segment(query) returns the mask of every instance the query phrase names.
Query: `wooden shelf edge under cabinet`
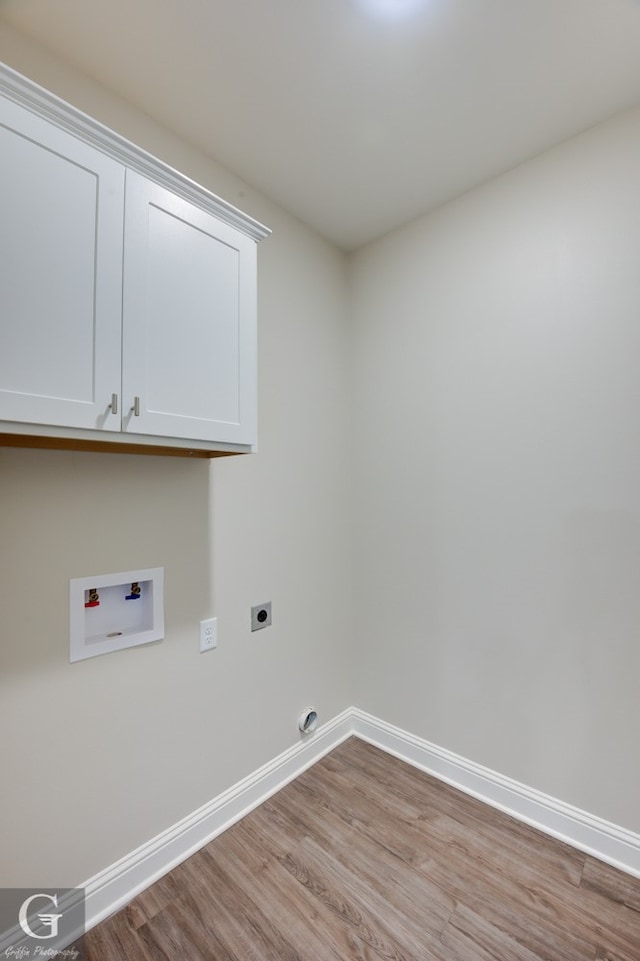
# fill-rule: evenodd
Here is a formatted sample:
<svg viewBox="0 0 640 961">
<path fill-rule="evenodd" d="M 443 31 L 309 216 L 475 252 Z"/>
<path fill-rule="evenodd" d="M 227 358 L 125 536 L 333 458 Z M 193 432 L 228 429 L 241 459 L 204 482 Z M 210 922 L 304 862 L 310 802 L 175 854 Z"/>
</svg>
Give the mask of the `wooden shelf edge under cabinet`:
<svg viewBox="0 0 640 961">
<path fill-rule="evenodd" d="M 251 453 L 253 449 L 214 449 L 186 444 L 178 446 L 157 443 L 154 438 L 146 442 L 143 437 L 139 437 L 134 441 L 128 442 L 122 439 L 122 435 L 116 435 L 114 440 L 95 439 L 82 436 L 62 436 L 16 433 L 0 433 L 0 446 L 33 449 L 41 449 L 147 455 L 193 458 L 216 458 Z"/>
</svg>

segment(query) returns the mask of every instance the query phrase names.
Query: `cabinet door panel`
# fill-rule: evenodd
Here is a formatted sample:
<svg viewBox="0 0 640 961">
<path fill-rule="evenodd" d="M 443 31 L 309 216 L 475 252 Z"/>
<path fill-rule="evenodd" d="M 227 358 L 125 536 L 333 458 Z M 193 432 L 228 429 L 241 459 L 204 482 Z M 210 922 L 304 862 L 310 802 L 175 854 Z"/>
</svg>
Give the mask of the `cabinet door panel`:
<svg viewBox="0 0 640 961">
<path fill-rule="evenodd" d="M 59 128 L 0 97 L 0 385 L 0 419 L 85 428 L 120 429 L 120 419 L 109 410 L 112 393 L 120 393 L 122 234 L 124 167 Z"/>
<path fill-rule="evenodd" d="M 131 432 L 242 444 L 255 444 L 255 242 L 203 211 L 135 173 L 128 170 L 126 190 L 123 319 L 123 394 L 125 401 L 124 429 Z M 139 397 L 139 415 L 127 411 Z"/>
</svg>

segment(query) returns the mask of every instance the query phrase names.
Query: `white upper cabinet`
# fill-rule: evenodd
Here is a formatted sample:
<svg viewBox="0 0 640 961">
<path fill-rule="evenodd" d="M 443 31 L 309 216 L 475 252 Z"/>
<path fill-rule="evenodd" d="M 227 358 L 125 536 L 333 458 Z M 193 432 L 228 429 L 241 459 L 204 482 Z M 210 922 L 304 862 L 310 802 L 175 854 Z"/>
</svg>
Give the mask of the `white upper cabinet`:
<svg viewBox="0 0 640 961">
<path fill-rule="evenodd" d="M 269 233 L 265 227 L 0 64 L 0 438 L 3 442 L 103 448 L 105 440 L 119 449 L 189 448 L 194 454 L 255 450 L 257 417 L 256 242 Z"/>
<path fill-rule="evenodd" d="M 119 431 L 121 425 L 108 406 L 120 380 L 124 167 L 62 130 L 6 100 L 0 99 L 0 417 L 4 420 Z"/>
<path fill-rule="evenodd" d="M 128 170 L 126 183 L 123 322 L 123 422 L 125 431 L 244 444 L 256 442 L 255 298 L 256 242 L 192 204 L 134 172 Z"/>
</svg>

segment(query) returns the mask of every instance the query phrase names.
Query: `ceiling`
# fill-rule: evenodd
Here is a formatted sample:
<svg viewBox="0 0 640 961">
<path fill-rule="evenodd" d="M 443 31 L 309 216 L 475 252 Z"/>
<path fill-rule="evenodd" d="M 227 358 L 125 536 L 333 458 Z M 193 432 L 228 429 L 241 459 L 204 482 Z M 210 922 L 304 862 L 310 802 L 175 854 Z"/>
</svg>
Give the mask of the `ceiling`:
<svg viewBox="0 0 640 961">
<path fill-rule="evenodd" d="M 108 0 L 0 0 L 0 17 L 56 53 L 198 147 L 345 250 L 353 249 L 559 142 L 640 101 L 640 0 Z"/>
</svg>

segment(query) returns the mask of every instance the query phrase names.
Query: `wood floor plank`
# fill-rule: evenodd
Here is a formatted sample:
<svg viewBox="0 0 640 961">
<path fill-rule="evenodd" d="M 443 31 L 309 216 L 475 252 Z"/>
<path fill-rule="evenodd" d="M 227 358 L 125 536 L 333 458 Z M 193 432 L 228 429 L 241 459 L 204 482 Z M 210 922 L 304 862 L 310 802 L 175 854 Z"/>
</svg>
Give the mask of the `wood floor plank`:
<svg viewBox="0 0 640 961">
<path fill-rule="evenodd" d="M 250 826 L 251 816 L 237 826 L 237 830 L 228 833 L 210 848 L 205 848 L 203 853 L 232 876 L 239 887 L 244 890 L 255 906 L 270 922 L 278 930 L 286 932 L 291 944 L 297 947 L 301 945 L 320 961 L 339 961 L 343 957 L 344 941 L 329 930 L 330 916 L 319 909 L 268 850 L 262 846 L 260 833 L 253 835 Z"/>
<path fill-rule="evenodd" d="M 251 907 L 244 914 L 244 923 L 263 923 L 271 933 L 279 953 L 275 957 L 304 956 L 310 948 L 319 961 L 334 961 L 342 957 L 343 944 L 340 938 L 326 937 L 330 917 L 309 900 L 282 867 L 279 860 L 267 856 L 263 858 L 259 842 L 252 844 L 250 833 L 241 830 L 225 835 L 222 843 L 204 850 L 209 872 L 220 872 L 232 882 L 236 903 L 250 899 Z M 247 861 L 247 850 L 252 852 L 253 861 L 260 859 L 263 864 L 258 868 Z M 286 943 L 278 946 L 277 938 L 281 931 Z"/>
<path fill-rule="evenodd" d="M 585 957 L 592 958 L 596 945 L 604 944 L 625 956 L 630 953 L 632 958 L 640 958 L 640 927 L 637 913 L 605 899 L 599 901 L 595 894 L 543 875 L 529 864 L 536 858 L 536 848 L 531 849 L 529 862 L 520 864 L 510 870 L 508 860 L 497 858 L 490 845 L 484 845 L 484 852 L 478 840 L 470 849 L 463 836 L 452 838 L 446 847 L 435 845 L 425 863 L 420 867 L 427 875 L 505 932 L 550 961 L 556 958 L 580 961 Z M 443 860 L 445 849 L 448 853 L 448 861 Z"/>
<path fill-rule="evenodd" d="M 494 961 L 498 958 L 502 961 L 540 961 L 540 955 L 534 952 L 512 936 L 492 923 L 486 918 L 461 903 L 448 922 L 441 941 L 452 953 L 452 958 L 457 955 L 463 960 L 470 957 L 477 961 Z"/>
<path fill-rule="evenodd" d="M 597 951 L 595 961 L 637 961 L 639 955 L 637 951 L 631 956 L 625 954 L 624 956 L 614 951 L 604 948 L 599 948 Z"/>
<path fill-rule="evenodd" d="M 378 842 L 375 846 L 353 826 L 331 810 L 313 804 L 306 785 L 294 783 L 288 793 L 286 804 L 298 830 L 305 825 L 307 838 L 311 838 L 335 859 L 345 871 L 355 872 L 368 886 L 370 890 L 385 898 L 401 916 L 415 924 L 417 928 L 439 937 L 455 907 L 454 899 L 425 878 L 417 886 L 415 871 L 403 860 L 390 852 L 382 840 L 387 829 L 386 824 L 378 827 Z M 362 816 L 366 816 L 366 805 L 362 804 Z M 278 799 L 274 798 L 273 806 L 278 807 Z"/>
<path fill-rule="evenodd" d="M 337 869 L 329 856 L 310 840 L 302 843 L 295 852 L 284 857 L 282 863 L 296 881 L 303 886 L 316 901 L 329 909 L 339 927 L 349 927 L 358 939 L 369 946 L 374 957 L 384 958 L 390 961 L 418 961 L 426 952 L 424 943 L 418 943 L 403 930 L 397 930 L 390 935 L 387 924 L 380 918 L 385 908 L 370 891 L 363 896 L 362 886 L 356 878 Z"/>
<path fill-rule="evenodd" d="M 124 910 L 130 927 L 137 929 L 152 918 L 179 897 L 181 893 L 173 874 L 169 874 L 162 878 L 131 901 Z"/>
<path fill-rule="evenodd" d="M 308 874 L 304 867 L 304 854 L 300 860 L 295 849 L 282 854 L 266 868 L 266 881 L 277 886 L 260 892 L 269 910 L 273 912 L 274 890 L 278 890 L 285 899 L 286 909 L 285 922 L 288 930 L 292 930 L 292 920 L 296 929 L 296 943 L 303 950 L 305 958 L 324 958 L 328 948 L 333 958 L 365 958 L 371 961 L 379 961 L 381 956 L 379 952 L 380 945 L 360 923 L 355 911 L 351 911 L 342 904 L 336 909 L 335 897 L 321 885 L 310 883 Z M 249 817 L 242 823 L 241 842 L 260 846 L 260 835 L 255 833 L 256 826 L 253 817 Z M 313 942 L 324 941 L 324 949 Z M 313 933 L 308 932 L 311 925 Z M 390 957 L 396 957 L 395 951 Z"/>
<path fill-rule="evenodd" d="M 587 856 L 581 880 L 581 886 L 599 893 L 608 899 L 640 913 L 640 881 L 610 866 L 591 857 Z"/>
<path fill-rule="evenodd" d="M 178 898 L 164 910 L 139 927 L 136 932 L 140 943 L 146 950 L 152 961 L 176 961 L 181 958 L 191 961 L 236 961 L 236 957 L 228 952 L 217 936 L 216 932 L 210 931 L 202 924 L 198 912 L 192 911 L 193 899 L 190 893 Z M 118 960 L 134 958 L 136 954 L 124 954 Z"/>
<path fill-rule="evenodd" d="M 567 923 L 563 913 L 542 889 L 525 887 L 515 879 L 511 881 L 493 872 L 491 865 L 470 861 L 463 852 L 450 850 L 446 861 L 441 852 L 429 857 L 419 868 L 427 877 L 450 893 L 457 901 L 479 914 L 508 940 L 512 940 L 523 945 L 542 961 L 592 961 L 595 953 L 595 943 L 586 936 L 581 926 L 573 927 Z"/>
<path fill-rule="evenodd" d="M 585 855 L 569 845 L 557 840 L 552 846 L 545 843 L 546 837 L 534 828 L 491 807 L 394 757 L 386 755 L 372 745 L 351 739 L 339 747 L 330 757 L 336 761 L 343 760 L 346 771 L 361 770 L 366 778 L 374 774 L 378 783 L 388 792 L 400 792 L 419 800 L 419 813 L 416 826 L 437 824 L 442 817 L 454 818 L 461 824 L 471 827 L 480 835 L 490 837 L 492 842 L 511 851 L 529 852 L 534 844 L 537 851 L 536 861 L 545 875 L 552 873 L 576 885 L 580 883 Z"/>
<path fill-rule="evenodd" d="M 350 911 L 341 904 L 337 907 L 335 897 L 320 884 L 310 883 L 307 873 L 299 861 L 298 845 L 277 855 L 277 862 L 297 891 L 293 898 L 302 903 L 306 911 L 313 916 L 315 922 L 340 959 L 356 957 L 379 958 L 382 942 L 373 936 L 368 926 L 362 927 L 362 913 L 357 908 Z M 241 823 L 243 842 L 260 846 L 264 836 L 260 818 L 255 816 L 258 812 Z M 384 917 L 388 917 L 396 908 L 392 898 L 385 903 Z M 424 925 L 424 931 L 432 930 L 433 926 L 428 920 Z M 370 902 L 367 898 L 366 914 L 370 914 Z M 287 886 L 287 897 L 291 898 L 291 887 Z M 309 958 L 315 958 L 315 953 L 310 953 Z M 264 848 L 273 852 L 273 847 Z M 373 922 L 377 925 L 378 921 L 375 917 Z M 301 858 L 304 862 L 304 851 Z M 341 883 L 340 890 L 345 886 Z"/>
<path fill-rule="evenodd" d="M 289 931 L 275 926 L 269 914 L 263 911 L 253 895 L 253 886 L 239 877 L 232 864 L 220 854 L 213 855 L 210 848 L 204 848 L 195 859 L 180 866 L 180 877 L 191 890 L 196 886 L 201 896 L 201 919 L 209 930 L 213 931 L 232 958 L 243 958 L 248 961 L 302 961 L 300 954 L 290 940 Z"/>
<path fill-rule="evenodd" d="M 363 743 L 364 752 L 355 751 L 349 739 L 293 783 L 315 782 L 320 790 L 327 781 L 326 776 L 329 771 L 335 776 L 335 781 L 346 784 L 347 794 L 354 793 L 378 802 L 403 821 L 409 823 L 420 818 L 427 819 L 430 814 L 436 818 L 440 809 L 438 796 L 430 797 L 427 790 L 428 782 L 417 781 L 420 790 L 416 790 L 416 771 L 389 755 L 390 766 L 388 770 L 371 745 Z"/>
<path fill-rule="evenodd" d="M 247 816 L 131 902 L 128 907 L 89 932 L 85 938 L 87 961 L 384 961 L 640 961 L 640 882 L 487 806 L 366 743 L 352 737 Z"/>
<path fill-rule="evenodd" d="M 325 764 L 321 772 L 314 775 L 323 780 L 322 790 L 314 789 L 314 804 L 336 814 L 375 845 L 384 845 L 391 852 L 409 863 L 420 859 L 422 836 L 419 819 L 413 816 L 405 820 L 398 811 L 398 798 L 391 793 L 387 801 L 381 803 L 373 792 L 367 796 L 366 788 L 355 774 L 352 780 L 344 771 L 337 774 Z M 282 807 L 289 795 L 280 793 L 272 801 Z M 393 830 L 381 831 L 380 826 L 393 824 Z M 295 788 L 298 782 L 293 782 L 286 790 Z M 365 796 L 367 805 L 362 804 Z M 269 809 L 270 801 L 264 806 Z"/>
<path fill-rule="evenodd" d="M 136 958 L 140 961 L 156 961 L 155 956 L 148 952 L 135 930 L 129 925 L 125 911 L 122 911 L 93 928 L 84 938 L 84 948 L 87 961 L 122 961 L 122 959 Z"/>
</svg>

